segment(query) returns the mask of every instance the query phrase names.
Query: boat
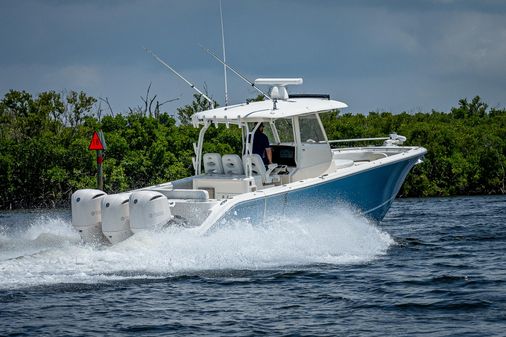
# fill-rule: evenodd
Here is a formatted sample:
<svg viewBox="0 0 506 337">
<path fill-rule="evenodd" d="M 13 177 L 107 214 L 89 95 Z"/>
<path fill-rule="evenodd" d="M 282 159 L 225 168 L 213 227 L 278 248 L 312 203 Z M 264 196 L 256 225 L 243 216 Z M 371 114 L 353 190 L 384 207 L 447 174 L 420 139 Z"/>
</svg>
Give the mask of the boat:
<svg viewBox="0 0 506 337">
<path fill-rule="evenodd" d="M 72 223 L 86 242 L 106 241 L 114 245 L 141 231 L 158 230 L 167 226 L 178 225 L 205 234 L 221 225 L 236 221 L 257 225 L 294 212 L 316 207 L 323 212 L 340 204 L 356 210 L 373 221 L 381 221 L 389 209 L 411 168 L 422 161 L 426 149 L 419 146 L 403 146 L 406 137 L 395 134 L 371 140 L 385 140 L 381 146 L 332 147 L 333 143 L 348 143 L 355 140 L 328 140 L 320 115 L 346 108 L 347 104 L 332 99 L 327 95 L 288 94 L 288 87 L 303 84 L 302 78 L 256 79 L 254 85 L 270 85 L 268 99 L 216 108 L 193 114 L 192 126 L 200 128 L 198 140 L 194 145 L 193 176 L 153 186 L 117 194 L 108 194 L 101 190 L 85 189 L 74 192 L 71 199 Z M 243 153 L 203 153 L 204 137 L 208 128 L 220 125 L 237 125 L 242 131 Z M 269 130 L 273 164 L 265 166 L 261 157 L 253 152 L 254 135 L 261 123 Z M 360 138 L 362 142 L 372 139 Z"/>
</svg>

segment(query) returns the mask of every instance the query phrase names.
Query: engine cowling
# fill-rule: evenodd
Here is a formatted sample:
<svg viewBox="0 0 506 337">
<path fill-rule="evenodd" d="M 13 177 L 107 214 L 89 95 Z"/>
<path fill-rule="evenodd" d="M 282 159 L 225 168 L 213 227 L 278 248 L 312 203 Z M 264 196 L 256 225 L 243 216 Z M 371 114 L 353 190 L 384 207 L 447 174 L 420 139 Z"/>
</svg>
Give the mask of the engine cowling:
<svg viewBox="0 0 506 337">
<path fill-rule="evenodd" d="M 88 243 L 104 242 L 104 238 L 102 231 L 101 202 L 102 200 L 107 194 L 100 190 L 90 189 L 84 189 L 74 192 L 71 198 L 72 224 L 78 231 L 83 240 Z"/>
<path fill-rule="evenodd" d="M 103 198 L 101 203 L 102 217 L 102 231 L 107 240 L 113 244 L 123 241 L 133 234 L 130 228 L 129 203 L 129 198 L 131 193 L 120 193 L 118 194 L 108 195 Z"/>
<path fill-rule="evenodd" d="M 136 233 L 143 230 L 151 230 L 160 228 L 173 218 L 170 209 L 170 205 L 168 200 L 162 193 L 151 191 L 139 191 L 131 193 L 129 201 L 130 221 L 131 232 Z"/>
</svg>

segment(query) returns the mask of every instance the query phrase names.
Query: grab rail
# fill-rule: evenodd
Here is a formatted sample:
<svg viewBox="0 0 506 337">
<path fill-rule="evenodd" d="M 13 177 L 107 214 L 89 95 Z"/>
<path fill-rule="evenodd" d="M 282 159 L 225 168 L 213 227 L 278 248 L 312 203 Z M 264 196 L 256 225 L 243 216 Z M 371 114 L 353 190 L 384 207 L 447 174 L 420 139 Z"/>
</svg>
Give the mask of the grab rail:
<svg viewBox="0 0 506 337">
<path fill-rule="evenodd" d="M 352 142 L 368 141 L 381 140 L 388 140 L 392 138 L 388 137 L 377 137 L 375 138 L 361 138 L 347 139 L 333 140 L 329 140 L 328 143 L 335 143 Z"/>
<path fill-rule="evenodd" d="M 330 143 L 335 143 L 352 142 L 369 141 L 382 140 L 386 141 L 382 144 L 385 146 L 394 146 L 401 145 L 406 141 L 406 137 L 399 135 L 396 133 L 391 133 L 389 137 L 385 137 L 363 138 L 348 139 L 336 140 L 331 140 L 327 142 Z"/>
</svg>

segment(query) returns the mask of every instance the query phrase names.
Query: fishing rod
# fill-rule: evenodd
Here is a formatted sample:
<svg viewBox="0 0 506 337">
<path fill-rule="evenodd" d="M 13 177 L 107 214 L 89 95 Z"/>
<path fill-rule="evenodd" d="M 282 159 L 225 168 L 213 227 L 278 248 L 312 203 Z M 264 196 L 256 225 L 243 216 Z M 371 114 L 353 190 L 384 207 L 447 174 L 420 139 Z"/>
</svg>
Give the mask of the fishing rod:
<svg viewBox="0 0 506 337">
<path fill-rule="evenodd" d="M 201 45 L 200 46 L 200 47 L 219 62 L 229 69 L 235 74 L 250 85 L 260 93 L 266 98 L 270 100 L 272 100 L 270 96 L 260 89 L 252 82 L 242 75 L 237 71 L 218 57 L 216 54 L 209 49 Z"/>
<path fill-rule="evenodd" d="M 197 92 L 209 102 L 211 106 L 211 109 L 214 109 L 214 101 L 206 95 L 200 90 L 192 83 L 185 78 L 169 65 L 165 62 L 157 55 L 152 51 L 150 49 L 144 48 L 146 52 L 152 55 L 156 60 L 167 68 L 171 71 L 190 86 L 193 89 Z"/>
</svg>

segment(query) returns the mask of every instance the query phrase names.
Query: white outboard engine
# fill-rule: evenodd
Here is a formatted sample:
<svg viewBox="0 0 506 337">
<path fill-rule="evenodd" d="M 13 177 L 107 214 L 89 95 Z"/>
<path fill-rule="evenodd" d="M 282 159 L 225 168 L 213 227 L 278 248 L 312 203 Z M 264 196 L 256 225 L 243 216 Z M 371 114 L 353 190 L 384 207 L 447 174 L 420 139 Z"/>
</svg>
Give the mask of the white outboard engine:
<svg viewBox="0 0 506 337">
<path fill-rule="evenodd" d="M 148 230 L 160 228 L 173 218 L 170 209 L 170 205 L 168 200 L 162 193 L 151 191 L 139 191 L 131 193 L 130 197 L 129 205 L 130 217 L 130 227 L 132 232 L 136 233 L 143 230 Z"/>
<path fill-rule="evenodd" d="M 90 189 L 83 189 L 74 192 L 71 198 L 72 224 L 78 231 L 83 240 L 88 243 L 95 242 L 103 242 L 104 238 L 102 232 L 101 203 L 102 199 L 108 194 L 100 190 Z"/>
<path fill-rule="evenodd" d="M 128 238 L 134 233 L 130 230 L 129 207 L 129 198 L 131 193 L 120 193 L 118 194 L 108 195 L 103 198 L 101 203 L 102 217 L 102 232 L 110 243 L 115 244 Z"/>
</svg>

